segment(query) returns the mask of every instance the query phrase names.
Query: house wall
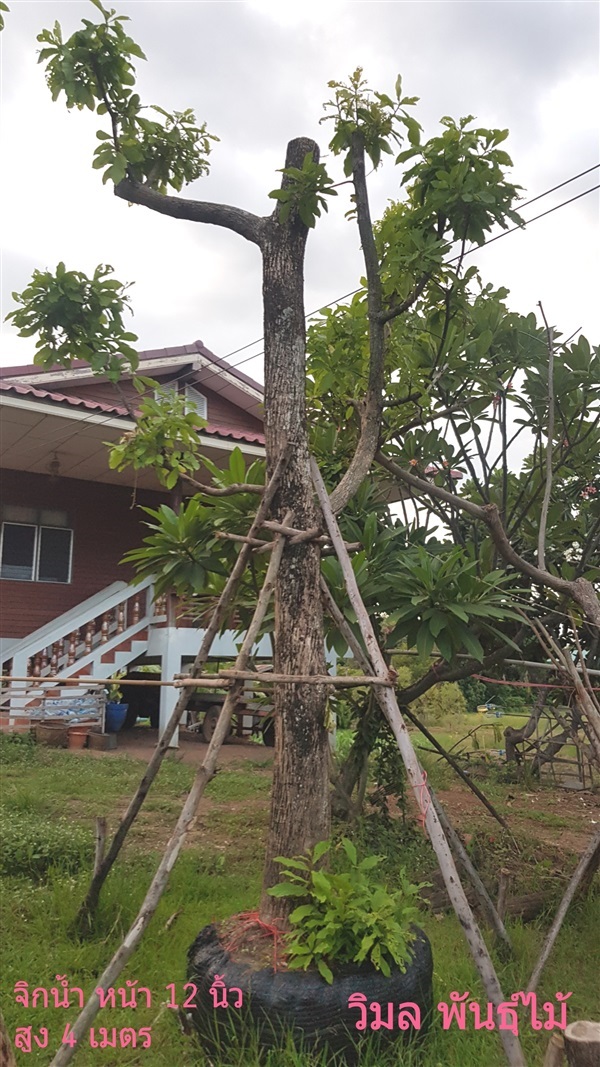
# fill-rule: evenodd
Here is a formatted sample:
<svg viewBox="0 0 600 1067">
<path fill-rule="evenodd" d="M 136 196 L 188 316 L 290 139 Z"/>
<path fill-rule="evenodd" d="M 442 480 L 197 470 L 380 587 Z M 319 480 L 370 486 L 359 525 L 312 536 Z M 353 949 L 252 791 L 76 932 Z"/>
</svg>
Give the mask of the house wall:
<svg viewBox="0 0 600 1067">
<path fill-rule="evenodd" d="M 199 390 L 207 397 L 207 421 L 214 426 L 263 433 L 265 428 L 260 420 L 204 385 L 198 385 Z M 122 394 L 135 402 L 139 402 L 139 395 L 128 379 L 120 383 L 121 396 L 111 382 L 91 382 L 85 385 L 63 382 L 55 387 L 56 391 L 65 394 L 74 394 L 85 399 L 118 406 L 123 406 Z M 173 379 L 174 374 L 156 376 L 156 380 L 166 385 Z M 195 383 L 190 379 L 190 385 Z"/>
<path fill-rule="evenodd" d="M 22 638 L 117 580 L 129 581 L 133 576 L 133 568 L 119 564 L 124 553 L 140 544 L 147 531 L 142 523 L 146 516 L 140 511 L 141 506 L 157 507 L 169 494 L 139 490 L 136 494 L 136 505 L 132 507 L 133 490 L 125 487 L 61 478 L 53 480 L 48 476 L 4 469 L 2 473 L 2 503 L 32 507 L 54 509 L 67 512 L 73 533 L 73 558 L 71 582 L 67 584 L 0 579 L 0 636 L 9 639 Z"/>
</svg>

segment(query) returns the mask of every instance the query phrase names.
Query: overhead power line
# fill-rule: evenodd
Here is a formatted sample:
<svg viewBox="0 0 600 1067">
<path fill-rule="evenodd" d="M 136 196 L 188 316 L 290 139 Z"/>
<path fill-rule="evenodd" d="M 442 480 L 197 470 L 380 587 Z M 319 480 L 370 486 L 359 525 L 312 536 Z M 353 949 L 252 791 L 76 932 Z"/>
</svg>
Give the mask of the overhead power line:
<svg viewBox="0 0 600 1067">
<path fill-rule="evenodd" d="M 484 247 L 518 230 L 522 230 L 532 223 L 576 201 L 600 188 L 600 182 L 579 194 L 525 221 L 523 226 L 514 226 L 470 249 L 465 252 L 464 256 L 475 253 Z M 530 205 L 555 191 L 596 170 L 600 169 L 600 164 L 597 164 L 538 195 L 520 206 L 522 208 Z M 307 321 L 326 309 L 340 304 L 345 300 L 361 291 L 360 287 L 342 295 L 312 311 L 305 316 Z M 226 361 L 232 356 L 244 351 L 264 340 L 262 336 L 252 342 L 233 350 L 222 358 Z M 264 349 L 250 355 L 241 360 L 229 365 L 232 369 L 237 368 L 264 354 Z M 207 384 L 215 377 L 219 377 L 223 370 L 216 369 L 202 384 Z M 462 257 L 458 255 L 448 262 L 455 262 Z"/>
<path fill-rule="evenodd" d="M 474 253 L 483 247 L 524 228 L 528 225 L 578 200 L 596 190 L 600 187 L 600 183 L 524 222 L 524 226 L 516 226 L 506 230 L 501 233 L 466 251 L 464 255 Z M 557 190 L 594 171 L 600 169 L 600 164 L 597 164 L 571 177 L 527 201 L 520 207 L 526 207 Z M 209 377 L 203 380 L 202 385 L 208 385 L 212 380 L 257 358 L 264 354 L 263 350 L 254 353 L 237 362 L 229 364 L 226 368 L 217 368 L 210 373 Z M 305 316 L 307 321 L 329 307 L 335 306 L 362 290 L 357 288 L 325 304 L 321 305 Z M 244 351 L 260 342 L 265 338 L 261 337 L 232 351 L 220 359 L 227 360 L 232 356 Z M 56 449 L 76 435 L 77 430 L 64 439 L 56 443 Z M 170 384 L 174 384 L 181 378 L 186 376 L 187 372 L 183 372 L 174 377 Z M 103 422 L 109 422 L 115 415 L 110 415 Z M 89 415 L 90 422 L 95 415 Z M 89 420 L 87 416 L 83 421 Z"/>
<path fill-rule="evenodd" d="M 521 209 L 530 205 L 563 187 L 596 170 L 600 169 L 600 163 L 585 170 L 546 190 L 520 205 Z M 312 312 L 308 313 L 307 318 L 310 318 L 320 311 L 339 303 L 360 291 L 359 289 L 355 289 L 316 309 Z M 228 359 L 263 341 L 263 335 L 253 341 L 246 344 L 230 352 L 221 358 Z M 509 230 L 502 233 L 484 242 L 483 244 L 488 244 L 513 231 Z M 240 366 L 245 362 L 262 354 L 263 353 L 257 353 L 252 356 L 231 366 Z M 571 199 L 549 210 L 553 211 L 571 202 Z M 540 215 L 532 219 L 528 220 L 527 224 L 544 216 Z M 591 189 L 580 195 L 584 195 L 594 190 Z M 482 245 L 469 251 L 474 251 Z M 515 227 L 516 230 L 522 227 Z M 546 211 L 544 214 L 551 213 Z M 594 189 L 599 187 L 595 185 Z"/>
</svg>

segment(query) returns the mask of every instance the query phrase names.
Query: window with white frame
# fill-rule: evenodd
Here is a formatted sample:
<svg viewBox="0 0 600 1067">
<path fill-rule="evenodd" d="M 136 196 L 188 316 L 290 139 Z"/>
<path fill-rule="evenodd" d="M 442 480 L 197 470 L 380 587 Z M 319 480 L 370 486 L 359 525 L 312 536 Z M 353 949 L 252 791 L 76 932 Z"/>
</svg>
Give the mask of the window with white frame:
<svg viewBox="0 0 600 1067">
<path fill-rule="evenodd" d="M 183 393 L 185 400 L 185 409 L 187 413 L 192 412 L 196 412 L 201 419 L 206 420 L 208 415 L 207 408 L 207 397 L 194 387 L 186 383 L 183 389 Z M 158 398 L 167 390 L 171 389 L 178 396 L 176 387 L 165 386 L 160 389 L 155 391 L 155 397 Z"/>
<path fill-rule="evenodd" d="M 207 400 L 206 396 L 193 386 L 185 384 L 185 406 L 187 412 L 195 411 L 201 419 L 207 419 Z"/>
<path fill-rule="evenodd" d="M 0 536 L 0 578 L 24 581 L 60 583 L 66 584 L 71 581 L 73 533 L 68 524 L 68 516 L 60 510 L 38 509 L 7 505 L 2 508 L 2 526 Z"/>
</svg>

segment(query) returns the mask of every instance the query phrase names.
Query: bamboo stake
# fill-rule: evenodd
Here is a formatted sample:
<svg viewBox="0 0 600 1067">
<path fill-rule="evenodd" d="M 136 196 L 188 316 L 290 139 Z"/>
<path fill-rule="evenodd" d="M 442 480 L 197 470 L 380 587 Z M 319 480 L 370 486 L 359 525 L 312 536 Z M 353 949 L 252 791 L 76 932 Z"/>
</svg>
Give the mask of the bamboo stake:
<svg viewBox="0 0 600 1067">
<path fill-rule="evenodd" d="M 266 542 L 261 539 L 244 535 L 239 535 L 219 530 L 215 532 L 215 536 L 219 539 L 224 539 L 250 545 L 254 547 L 259 547 L 264 548 L 268 545 L 271 549 L 274 542 Z"/>
<path fill-rule="evenodd" d="M 412 711 L 405 707 L 404 713 L 439 752 L 473 793 L 484 805 L 490 813 L 502 827 L 510 832 L 510 827 L 475 783 L 471 781 L 454 758 L 447 752 Z M 357 661 L 365 671 L 369 671 L 371 667 L 367 656 L 341 611 L 338 607 L 324 578 L 321 577 L 321 588 L 326 608 L 348 645 Z"/>
<path fill-rule="evenodd" d="M 64 686 L 71 685 L 79 686 L 93 684 L 105 686 L 110 684 L 109 679 L 89 679 L 83 675 L 76 678 L 62 678 L 58 677 L 34 679 L 30 676 L 26 677 L 10 677 L 11 681 L 29 681 L 36 684 L 45 683 Z M 153 680 L 127 679 L 123 682 L 128 686 L 142 686 L 169 687 L 177 684 L 172 680 Z M 219 673 L 198 678 L 195 684 L 201 688 L 221 688 L 226 687 L 224 683 L 219 684 Z M 9 680 L 8 676 L 1 676 L 0 681 Z M 213 683 L 208 679 L 217 679 Z"/>
<path fill-rule="evenodd" d="M 510 873 L 506 868 L 501 868 L 499 875 L 499 881 L 498 898 L 496 908 L 497 914 L 503 922 L 506 912 L 509 884 L 510 880 Z"/>
<path fill-rule="evenodd" d="M 95 854 L 93 872 L 94 877 L 98 873 L 104 856 L 107 831 L 107 820 L 103 817 L 97 817 L 95 827 Z"/>
<path fill-rule="evenodd" d="M 163 735 L 159 741 L 142 779 L 119 825 L 100 868 L 93 878 L 86 896 L 78 913 L 78 923 L 89 919 L 97 905 L 102 886 L 112 866 L 157 774 L 189 700 L 189 689 L 183 688 Z M 243 545 L 219 599 L 192 667 L 191 676 L 201 673 L 201 669 L 208 658 L 213 641 L 220 629 L 251 554 L 251 546 Z M 261 527 L 267 515 L 284 470 L 293 451 L 293 446 L 289 443 L 279 458 L 262 498 L 249 532 L 251 536 Z"/>
<path fill-rule="evenodd" d="M 593 836 L 581 857 L 561 902 L 552 925 L 545 940 L 539 957 L 527 986 L 528 992 L 535 992 L 537 988 L 543 969 L 547 961 L 563 923 L 569 907 L 580 883 L 590 865 L 595 861 L 600 849 L 600 829 Z"/>
<path fill-rule="evenodd" d="M 253 671 L 242 671 L 231 669 L 223 669 L 220 673 L 224 679 L 244 679 L 255 680 L 269 684 L 304 684 L 327 685 L 347 688 L 367 685 L 386 686 L 394 687 L 394 681 L 390 679 L 382 679 L 374 675 L 362 676 L 302 675 L 294 675 L 271 673 L 260 673 Z M 186 681 L 174 684 L 191 684 Z"/>
<path fill-rule="evenodd" d="M 198 805 L 206 787 L 214 774 L 219 751 L 229 732 L 232 715 L 243 685 L 240 680 L 232 686 L 221 709 L 205 759 L 199 768 L 178 820 L 138 914 L 119 948 L 103 972 L 94 991 L 73 1024 L 71 1032 L 75 1040 L 72 1046 L 61 1044 L 49 1067 L 66 1067 L 73 1057 L 76 1045 L 87 1033 L 101 1006 L 97 989 L 105 991 L 112 986 L 136 949 L 158 905 L 187 834 L 196 818 Z M 280 536 L 271 557 L 264 582 L 252 620 L 249 626 L 236 661 L 241 670 L 247 664 L 264 619 L 273 590 L 277 573 L 285 545 L 285 539 Z"/>
<path fill-rule="evenodd" d="M 450 822 L 431 786 L 428 787 L 431 801 L 457 863 L 471 883 L 491 926 L 496 936 L 506 947 L 512 956 L 513 952 L 511 941 L 501 917 L 494 905 L 476 869 L 472 863 L 456 831 Z"/>
<path fill-rule="evenodd" d="M 497 1008 L 505 999 L 485 942 L 478 927 L 460 881 L 449 845 L 428 792 L 426 777 L 420 765 L 393 690 L 383 687 L 374 691 L 394 734 L 406 768 L 409 781 L 412 787 L 440 867 L 447 891 L 465 935 L 489 1001 Z M 323 480 L 315 460 L 311 456 L 311 469 L 317 494 L 332 541 L 335 546 L 345 580 L 348 594 L 364 639 L 366 648 L 376 673 L 381 677 L 389 677 L 389 672 L 358 588 L 350 559 L 345 549 Z M 527 1067 L 518 1037 L 508 1030 L 500 1030 L 499 1034 L 510 1067 Z"/>
<path fill-rule="evenodd" d="M 508 824 L 477 785 L 466 775 L 455 758 L 447 751 L 443 747 L 422 722 L 409 708 L 405 707 L 403 713 L 419 730 L 455 771 L 461 779 L 478 798 L 497 822 L 507 831 L 511 832 Z"/>
</svg>

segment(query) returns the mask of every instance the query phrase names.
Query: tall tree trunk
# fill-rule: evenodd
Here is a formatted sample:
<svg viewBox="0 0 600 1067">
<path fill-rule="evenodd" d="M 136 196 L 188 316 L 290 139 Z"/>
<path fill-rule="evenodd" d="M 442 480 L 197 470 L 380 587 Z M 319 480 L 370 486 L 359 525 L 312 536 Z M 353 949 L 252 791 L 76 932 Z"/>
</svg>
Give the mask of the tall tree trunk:
<svg viewBox="0 0 600 1067">
<path fill-rule="evenodd" d="M 282 224 L 275 212 L 262 241 L 265 355 L 265 423 L 267 466 L 270 471 L 288 440 L 294 442 L 294 451 L 271 509 L 279 520 L 290 508 L 294 513 L 294 525 L 304 530 L 319 524 L 309 463 L 305 397 L 305 328 L 303 268 L 307 229 L 294 213 Z M 329 752 L 325 722 L 326 690 L 323 686 L 287 684 L 275 686 L 275 761 L 261 911 L 263 919 L 284 919 L 291 909 L 288 900 L 269 897 L 267 889 L 280 880 L 280 869 L 273 858 L 280 855 L 294 856 L 330 834 Z M 287 544 L 279 570 L 275 594 L 275 671 L 287 674 L 325 674 L 323 619 L 320 591 L 320 552 L 316 543 Z M 318 160 L 318 148 L 312 140 L 298 139 L 289 144 L 285 166 L 301 167 L 307 152 Z"/>
</svg>

